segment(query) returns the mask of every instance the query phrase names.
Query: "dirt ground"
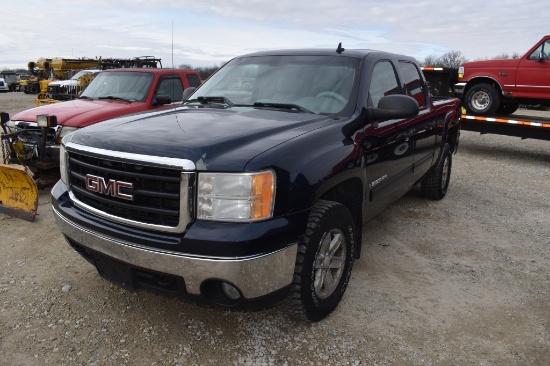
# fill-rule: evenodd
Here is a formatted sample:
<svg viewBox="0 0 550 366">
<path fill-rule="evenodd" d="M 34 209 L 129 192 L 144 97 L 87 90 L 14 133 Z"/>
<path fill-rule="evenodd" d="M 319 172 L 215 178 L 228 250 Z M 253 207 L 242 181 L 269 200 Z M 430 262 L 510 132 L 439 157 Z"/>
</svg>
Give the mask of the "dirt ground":
<svg viewBox="0 0 550 366">
<path fill-rule="evenodd" d="M 392 365 L 550 365 L 550 142 L 463 132 L 458 154 L 454 156 L 451 184 L 447 196 L 439 203 L 422 199 L 417 187 L 365 226 L 362 258 L 356 261 L 349 286 L 343 300 L 334 313 L 320 323 L 310 324 L 294 321 L 278 307 L 254 312 L 236 312 L 198 306 L 155 294 L 123 290 L 102 279 L 91 266 L 75 253 L 64 240 L 54 222 L 48 190 L 41 191 L 37 218 L 33 223 L 0 215 L 0 365 Z M 0 109 L 12 113 L 33 106 L 32 96 L 16 93 L 0 94 Z"/>
</svg>

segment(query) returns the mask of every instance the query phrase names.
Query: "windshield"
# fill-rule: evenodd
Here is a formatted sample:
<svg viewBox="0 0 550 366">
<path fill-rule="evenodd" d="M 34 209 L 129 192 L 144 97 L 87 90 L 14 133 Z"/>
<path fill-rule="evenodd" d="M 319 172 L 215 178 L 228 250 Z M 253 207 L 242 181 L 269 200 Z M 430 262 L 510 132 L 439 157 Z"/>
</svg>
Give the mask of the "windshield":
<svg viewBox="0 0 550 366">
<path fill-rule="evenodd" d="M 360 60 L 341 56 L 328 56 L 253 56 L 234 59 L 217 72 L 200 87 L 189 100 L 187 104 L 219 103 L 225 101 L 226 106 L 248 106 L 272 108 L 282 107 L 288 109 L 292 107 L 297 110 L 321 114 L 332 114 L 341 112 L 349 102 L 355 79 L 359 73 L 358 71 Z"/>
<path fill-rule="evenodd" d="M 82 76 L 98 72 L 98 71 L 85 70 L 81 70 L 71 77 L 72 80 L 77 80 Z"/>
<path fill-rule="evenodd" d="M 144 101 L 151 86 L 154 76 L 152 73 L 146 72 L 100 72 L 93 80 L 81 95 L 81 98 L 87 98 L 96 99 L 100 98 L 117 99 L 121 99 L 129 101 Z"/>
</svg>

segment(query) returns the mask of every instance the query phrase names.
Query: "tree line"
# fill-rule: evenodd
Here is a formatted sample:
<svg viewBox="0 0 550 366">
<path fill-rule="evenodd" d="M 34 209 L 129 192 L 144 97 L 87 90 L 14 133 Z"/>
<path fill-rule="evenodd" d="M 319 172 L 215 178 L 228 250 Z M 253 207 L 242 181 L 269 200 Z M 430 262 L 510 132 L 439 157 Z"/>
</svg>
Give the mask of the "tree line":
<svg viewBox="0 0 550 366">
<path fill-rule="evenodd" d="M 459 50 L 453 50 L 447 52 L 440 56 L 432 55 L 427 56 L 424 60 L 419 60 L 421 66 L 423 66 L 453 68 L 458 68 L 463 63 L 469 61 Z M 202 81 L 206 79 L 221 67 L 216 65 L 212 66 L 207 66 L 195 67 L 189 64 L 180 64 L 177 69 L 186 69 L 193 70 L 199 73 Z M 521 57 L 522 55 L 516 52 L 511 54 L 503 53 L 490 59 L 513 59 Z M 15 72 L 19 74 L 25 74 L 29 71 L 25 69 L 19 68 L 17 69 L 5 69 L 1 71 L 8 71 Z"/>
<path fill-rule="evenodd" d="M 218 70 L 221 66 L 215 66 L 217 65 L 205 67 L 193 67 L 192 65 L 188 64 L 182 64 L 178 66 L 178 69 L 182 69 L 193 70 L 197 72 L 202 80 L 204 81 L 205 80 L 211 75 Z"/>
<path fill-rule="evenodd" d="M 460 51 L 454 50 L 445 53 L 440 56 L 431 55 L 427 56 L 424 60 L 420 61 L 421 66 L 441 67 L 450 68 L 457 68 L 465 62 L 469 61 Z M 520 58 L 522 55 L 516 52 L 511 54 L 503 53 L 494 57 L 489 59 L 513 59 Z"/>
</svg>

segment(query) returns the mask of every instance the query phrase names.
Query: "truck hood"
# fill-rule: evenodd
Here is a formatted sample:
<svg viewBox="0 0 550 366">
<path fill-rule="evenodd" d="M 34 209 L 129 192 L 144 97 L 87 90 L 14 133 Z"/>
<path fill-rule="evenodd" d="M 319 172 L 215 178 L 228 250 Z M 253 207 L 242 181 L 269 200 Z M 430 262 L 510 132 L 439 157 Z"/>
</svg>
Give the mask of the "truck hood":
<svg viewBox="0 0 550 366">
<path fill-rule="evenodd" d="M 129 153 L 191 160 L 198 170 L 242 171 L 249 160 L 275 146 L 317 128 L 336 123 L 335 118 L 307 113 L 299 113 L 238 107 L 223 110 L 206 108 L 200 109 L 183 107 L 167 112 L 152 112 L 125 117 L 95 125 L 68 135 L 70 142 L 97 148 Z"/>
<path fill-rule="evenodd" d="M 63 80 L 52 82 L 47 85 L 52 86 L 56 86 L 54 85 L 63 86 L 72 85 L 76 85 L 78 84 L 78 80 L 68 79 L 70 80 Z"/>
<path fill-rule="evenodd" d="M 487 60 L 467 62 L 462 65 L 467 69 L 492 69 L 496 67 L 503 67 L 508 68 L 512 67 L 516 67 L 522 59 L 518 58 L 516 59 L 509 59 Z"/>
<path fill-rule="evenodd" d="M 96 100 L 76 99 L 74 100 L 41 106 L 29 109 L 16 114 L 10 118 L 13 121 L 36 122 L 36 115 L 46 114 L 55 115 L 59 125 L 80 128 L 99 122 L 125 115 L 142 111 L 146 109 L 146 104 L 142 102 L 129 102 L 113 100 Z"/>
</svg>

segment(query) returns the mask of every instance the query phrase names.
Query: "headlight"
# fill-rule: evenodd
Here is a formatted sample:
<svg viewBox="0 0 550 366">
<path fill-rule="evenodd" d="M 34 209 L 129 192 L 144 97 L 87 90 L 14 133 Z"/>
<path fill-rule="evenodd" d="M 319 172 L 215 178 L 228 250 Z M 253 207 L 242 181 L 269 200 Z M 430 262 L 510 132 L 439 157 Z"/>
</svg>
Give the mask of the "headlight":
<svg viewBox="0 0 550 366">
<path fill-rule="evenodd" d="M 465 71 L 463 66 L 460 66 L 458 69 L 458 78 L 462 78 L 464 77 L 464 73 Z"/>
<path fill-rule="evenodd" d="M 56 127 L 57 125 L 57 117 L 54 115 L 49 115 L 43 114 L 45 115 L 37 115 L 36 118 L 38 127 Z"/>
<path fill-rule="evenodd" d="M 255 173 L 199 173 L 198 186 L 198 219 L 226 221 L 256 221 L 271 218 L 273 214 L 273 210 L 275 194 L 275 175 L 273 171 L 266 171 Z"/>
<path fill-rule="evenodd" d="M 66 152 L 65 147 L 62 143 L 60 146 L 60 178 L 67 186 L 68 184 L 67 161 L 67 156 Z"/>
<path fill-rule="evenodd" d="M 59 144 L 60 144 L 63 137 L 67 135 L 76 131 L 77 131 L 77 128 L 73 127 L 71 127 L 61 126 L 58 132 L 58 134 L 56 138 L 56 143 Z"/>
<path fill-rule="evenodd" d="M 17 131 L 16 126 L 16 125 L 15 121 L 9 120 L 11 121 L 6 122 L 5 126 L 7 127 L 8 133 L 12 133 Z"/>
</svg>

